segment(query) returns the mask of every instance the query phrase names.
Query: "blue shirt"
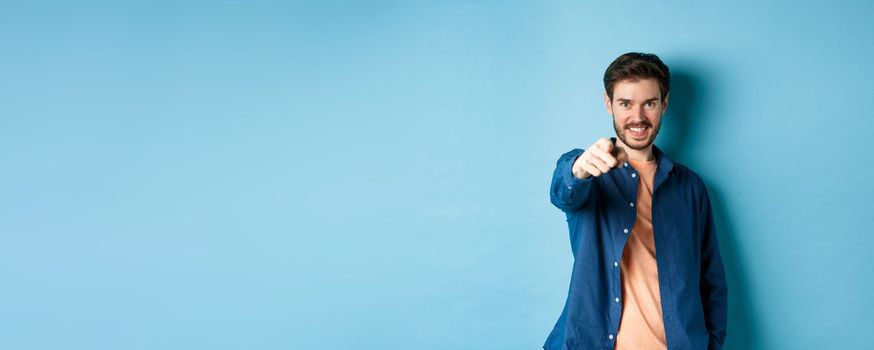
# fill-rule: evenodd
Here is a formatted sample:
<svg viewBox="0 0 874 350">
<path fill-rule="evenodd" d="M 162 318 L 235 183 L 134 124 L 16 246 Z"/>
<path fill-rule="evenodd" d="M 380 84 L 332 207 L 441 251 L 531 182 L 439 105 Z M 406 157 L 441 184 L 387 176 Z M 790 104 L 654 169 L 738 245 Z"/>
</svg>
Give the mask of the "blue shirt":
<svg viewBox="0 0 874 350">
<path fill-rule="evenodd" d="M 585 150 L 577 148 L 565 153 L 558 159 L 551 183 L 550 202 L 566 214 L 574 260 L 568 295 L 563 309 L 543 347 L 547 350 L 613 349 L 622 316 L 622 303 L 614 301 L 622 296 L 620 263 L 624 248 L 636 219 L 637 210 L 628 204 L 636 202 L 639 182 L 637 171 L 627 162 L 598 177 L 579 179 L 572 175 L 572 165 Z M 671 161 L 663 152 L 653 145 L 653 153 L 658 164 L 654 179 L 652 198 L 652 228 L 657 260 L 659 288 L 667 349 L 721 349 L 726 336 L 727 320 L 727 287 L 707 189 L 699 176 L 686 166 Z"/>
</svg>

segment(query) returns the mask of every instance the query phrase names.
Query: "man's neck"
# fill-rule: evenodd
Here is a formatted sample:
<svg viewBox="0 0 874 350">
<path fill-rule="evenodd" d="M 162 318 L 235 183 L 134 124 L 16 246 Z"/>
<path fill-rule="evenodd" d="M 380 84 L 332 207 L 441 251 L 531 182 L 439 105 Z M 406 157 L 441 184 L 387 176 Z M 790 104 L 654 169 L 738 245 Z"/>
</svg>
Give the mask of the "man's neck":
<svg viewBox="0 0 874 350">
<path fill-rule="evenodd" d="M 629 159 L 637 161 L 652 161 L 654 158 L 654 154 L 652 150 L 653 145 L 651 144 L 643 150 L 636 150 L 629 147 L 623 142 L 618 138 L 616 138 L 616 145 L 624 149 Z"/>
</svg>

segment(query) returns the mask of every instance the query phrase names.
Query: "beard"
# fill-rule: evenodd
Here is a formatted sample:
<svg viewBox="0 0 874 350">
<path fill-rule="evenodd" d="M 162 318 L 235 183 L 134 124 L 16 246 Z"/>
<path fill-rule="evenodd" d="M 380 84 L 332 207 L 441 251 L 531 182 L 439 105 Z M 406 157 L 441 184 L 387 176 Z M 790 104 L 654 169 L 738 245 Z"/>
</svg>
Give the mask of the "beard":
<svg viewBox="0 0 874 350">
<path fill-rule="evenodd" d="M 652 124 L 647 121 L 643 121 L 639 123 L 628 124 L 624 127 L 619 127 L 614 116 L 613 124 L 617 137 L 627 146 L 632 149 L 639 150 L 643 150 L 650 146 L 653 142 L 660 129 L 660 123 L 654 127 Z M 627 127 L 648 127 L 649 129 L 648 137 L 644 140 L 640 141 L 633 139 L 627 135 Z"/>
</svg>

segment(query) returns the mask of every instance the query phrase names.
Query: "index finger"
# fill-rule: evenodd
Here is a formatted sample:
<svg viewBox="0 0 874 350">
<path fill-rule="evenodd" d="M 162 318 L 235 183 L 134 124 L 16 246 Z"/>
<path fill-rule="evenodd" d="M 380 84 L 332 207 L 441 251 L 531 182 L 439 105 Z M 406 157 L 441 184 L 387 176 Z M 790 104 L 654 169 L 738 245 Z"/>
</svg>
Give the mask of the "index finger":
<svg viewBox="0 0 874 350">
<path fill-rule="evenodd" d="M 596 147 L 592 149 L 592 154 L 603 161 L 607 165 L 611 168 L 617 166 L 617 159 L 613 155 L 600 148 Z"/>
<path fill-rule="evenodd" d="M 614 150 L 613 154 L 617 161 L 621 163 L 625 163 L 628 159 L 628 155 L 622 147 L 616 147 Z"/>
<path fill-rule="evenodd" d="M 612 152 L 615 147 L 615 146 L 611 140 L 606 138 L 602 138 L 598 140 L 597 140 L 596 144 L 600 149 L 605 151 L 606 152 Z"/>
</svg>

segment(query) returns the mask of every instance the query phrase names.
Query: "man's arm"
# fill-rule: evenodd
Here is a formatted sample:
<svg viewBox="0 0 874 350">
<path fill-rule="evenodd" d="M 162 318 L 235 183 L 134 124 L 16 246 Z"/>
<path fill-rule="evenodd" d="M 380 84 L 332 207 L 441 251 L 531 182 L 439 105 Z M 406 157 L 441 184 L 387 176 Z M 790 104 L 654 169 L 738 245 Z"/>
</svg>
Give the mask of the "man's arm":
<svg viewBox="0 0 874 350">
<path fill-rule="evenodd" d="M 700 285 L 705 321 L 710 337 L 708 350 L 718 350 L 722 349 L 727 333 L 727 312 L 728 308 L 727 293 L 727 284 L 722 261 L 708 192 L 702 182 L 703 192 L 703 203 L 702 210 L 704 217 L 701 258 L 701 281 Z"/>
<path fill-rule="evenodd" d="M 590 195 L 593 179 L 605 173 L 618 166 L 627 159 L 627 154 L 619 147 L 615 147 L 611 140 L 606 138 L 599 139 L 586 150 L 577 148 L 563 154 L 557 162 L 551 185 L 550 194 L 551 203 L 563 211 L 568 212 L 575 211 L 584 204 Z"/>
</svg>

